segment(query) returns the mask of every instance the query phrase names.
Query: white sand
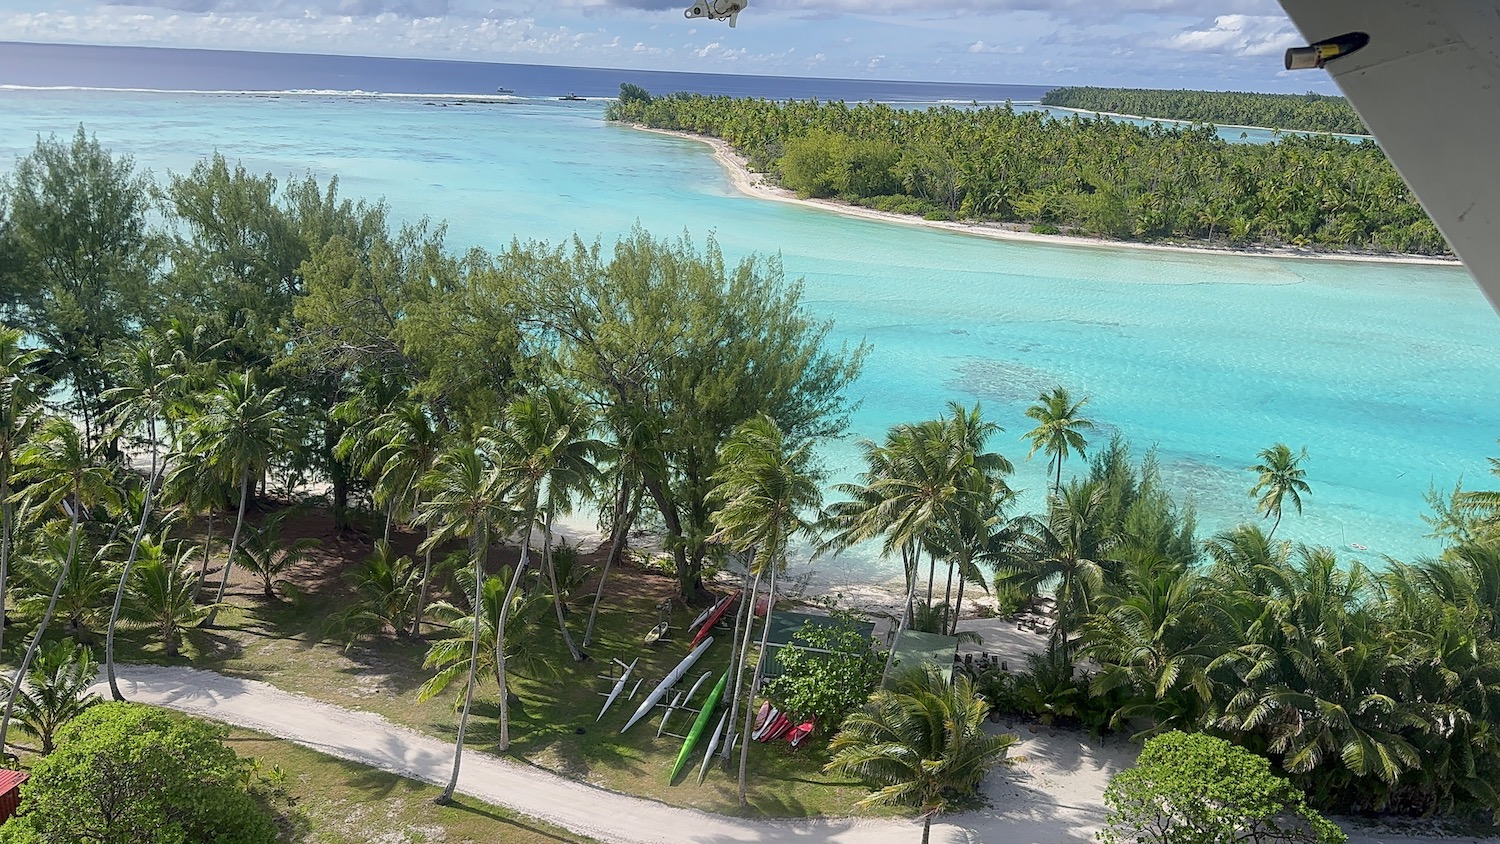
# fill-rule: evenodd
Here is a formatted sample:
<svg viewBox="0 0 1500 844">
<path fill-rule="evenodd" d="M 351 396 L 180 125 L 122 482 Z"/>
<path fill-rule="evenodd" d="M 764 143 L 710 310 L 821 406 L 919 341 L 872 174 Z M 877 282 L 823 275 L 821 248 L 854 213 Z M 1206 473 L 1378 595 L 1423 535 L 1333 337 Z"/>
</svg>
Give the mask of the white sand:
<svg viewBox="0 0 1500 844">
<path fill-rule="evenodd" d="M 637 125 L 640 130 L 707 143 L 714 151 L 714 156 L 724 167 L 736 189 L 748 196 L 803 205 L 849 216 L 891 223 L 926 227 L 995 239 L 1078 247 L 1170 251 L 1223 256 L 1266 257 L 1384 263 L 1395 263 L 1462 267 L 1458 259 L 1414 255 L 1323 252 L 1285 247 L 1235 248 L 1119 241 L 1093 237 L 1036 234 L 1015 224 L 944 221 L 932 221 L 913 216 L 885 212 L 828 199 L 805 199 L 766 180 L 764 175 L 750 169 L 746 160 L 723 139 Z"/>
<path fill-rule="evenodd" d="M 769 821 L 728 818 L 611 792 L 470 749 L 464 754 L 459 792 L 606 842 L 630 844 L 744 842 L 779 844 L 824 841 L 858 844 L 909 844 L 920 836 L 918 823 L 899 820 L 828 819 L 801 821 Z M 349 710 L 277 689 L 265 683 L 179 667 L 121 666 L 120 690 L 132 701 L 153 704 L 270 734 L 333 756 L 438 785 L 446 784 L 454 757 L 451 745 L 392 723 L 373 713 Z M 1018 728 L 1023 740 L 1016 752 L 1029 760 L 991 775 L 983 788 L 990 807 L 945 818 L 932 829 L 935 842 L 1012 842 L 1016 844 L 1068 844 L 1089 841 L 1105 819 L 1102 795 L 1111 775 L 1132 763 L 1136 750 L 1124 742 L 1098 743 L 1071 733 Z M 1361 832 L 1350 835 L 1355 844 L 1414 844 L 1432 837 Z M 107 688 L 100 683 L 93 690 L 107 697 Z"/>
</svg>

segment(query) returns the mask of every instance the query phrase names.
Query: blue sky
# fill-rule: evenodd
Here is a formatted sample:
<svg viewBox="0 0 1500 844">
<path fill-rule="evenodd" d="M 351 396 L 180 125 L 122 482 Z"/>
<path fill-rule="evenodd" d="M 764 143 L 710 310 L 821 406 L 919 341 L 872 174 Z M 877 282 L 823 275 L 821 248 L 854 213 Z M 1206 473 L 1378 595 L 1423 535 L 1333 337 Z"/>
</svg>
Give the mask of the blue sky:
<svg viewBox="0 0 1500 844">
<path fill-rule="evenodd" d="M 737 27 L 683 17 L 686 0 L 145 0 L 0 0 L 0 40 L 142 45 L 462 59 L 585 66 L 809 76 L 1050 84 L 1088 84 L 1277 91 L 1334 91 L 1325 74 L 1282 72 L 1281 52 L 1300 39 L 1275 0 L 751 0 Z"/>
</svg>

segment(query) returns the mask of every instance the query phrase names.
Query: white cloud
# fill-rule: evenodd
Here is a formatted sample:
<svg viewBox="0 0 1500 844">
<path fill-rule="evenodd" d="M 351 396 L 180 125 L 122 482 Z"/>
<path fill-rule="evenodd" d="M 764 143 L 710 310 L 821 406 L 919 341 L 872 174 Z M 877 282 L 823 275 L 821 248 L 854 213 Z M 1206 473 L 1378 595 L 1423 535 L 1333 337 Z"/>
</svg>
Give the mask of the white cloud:
<svg viewBox="0 0 1500 844">
<path fill-rule="evenodd" d="M 1012 53 L 1022 53 L 1025 49 L 1024 45 L 1017 45 L 989 44 L 982 40 L 979 40 L 969 45 L 965 51 L 971 54 L 989 54 Z"/>
<path fill-rule="evenodd" d="M 1277 54 L 1298 43 L 1300 37 L 1284 17 L 1233 14 L 1217 16 L 1211 28 L 1183 31 L 1165 41 L 1166 45 L 1175 49 L 1192 52 L 1224 53 L 1239 56 L 1260 56 Z"/>
</svg>

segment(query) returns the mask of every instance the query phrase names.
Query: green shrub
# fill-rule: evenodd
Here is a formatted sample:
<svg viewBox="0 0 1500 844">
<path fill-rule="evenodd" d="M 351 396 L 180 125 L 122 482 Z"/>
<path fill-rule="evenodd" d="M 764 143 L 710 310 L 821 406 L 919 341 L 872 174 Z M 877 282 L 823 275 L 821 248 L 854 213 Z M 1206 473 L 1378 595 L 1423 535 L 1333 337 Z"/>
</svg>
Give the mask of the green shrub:
<svg viewBox="0 0 1500 844">
<path fill-rule="evenodd" d="M 1172 731 L 1148 740 L 1136 766 L 1114 776 L 1104 795 L 1109 811 L 1106 828 L 1097 835 L 1104 844 L 1218 844 L 1222 842 L 1296 842 L 1300 844 L 1342 844 L 1348 837 L 1336 826 L 1307 805 L 1305 795 L 1285 779 L 1274 774 L 1265 759 L 1216 737 Z"/>
<path fill-rule="evenodd" d="M 834 616 L 844 622 L 834 628 L 807 623 L 793 635 L 790 646 L 779 649 L 775 658 L 783 673 L 765 683 L 766 694 L 777 707 L 801 718 L 815 718 L 821 728 L 828 728 L 838 723 L 848 712 L 866 701 L 882 674 L 883 660 L 870 646 L 870 641 L 855 627 L 850 614 L 835 611 Z"/>
<path fill-rule="evenodd" d="M 33 844 L 96 841 L 112 844 L 270 844 L 277 836 L 271 813 L 248 791 L 254 779 L 252 761 L 240 759 L 223 741 L 226 731 L 220 726 L 177 718 L 150 707 L 125 703 L 106 703 L 91 707 L 60 730 L 57 751 L 37 761 L 29 780 L 22 788 L 22 812 L 0 829 L 0 841 Z"/>
</svg>

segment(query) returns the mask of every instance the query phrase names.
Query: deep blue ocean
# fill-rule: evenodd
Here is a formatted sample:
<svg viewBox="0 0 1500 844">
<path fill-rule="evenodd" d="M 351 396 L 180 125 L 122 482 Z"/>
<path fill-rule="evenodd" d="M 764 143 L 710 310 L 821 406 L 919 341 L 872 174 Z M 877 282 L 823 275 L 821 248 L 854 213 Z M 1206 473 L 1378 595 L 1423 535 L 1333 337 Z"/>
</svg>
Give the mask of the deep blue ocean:
<svg viewBox="0 0 1500 844">
<path fill-rule="evenodd" d="M 942 101 L 968 102 L 1037 101 L 1051 86 L 806 78 L 565 67 L 542 65 L 395 58 L 0 42 L 0 84 L 45 87 L 65 86 L 208 91 L 276 91 L 317 90 L 386 93 L 489 95 L 504 87 L 527 99 L 575 94 L 582 97 L 615 97 L 625 81 L 661 94 L 679 91 L 761 98 L 931 103 Z"/>
</svg>

